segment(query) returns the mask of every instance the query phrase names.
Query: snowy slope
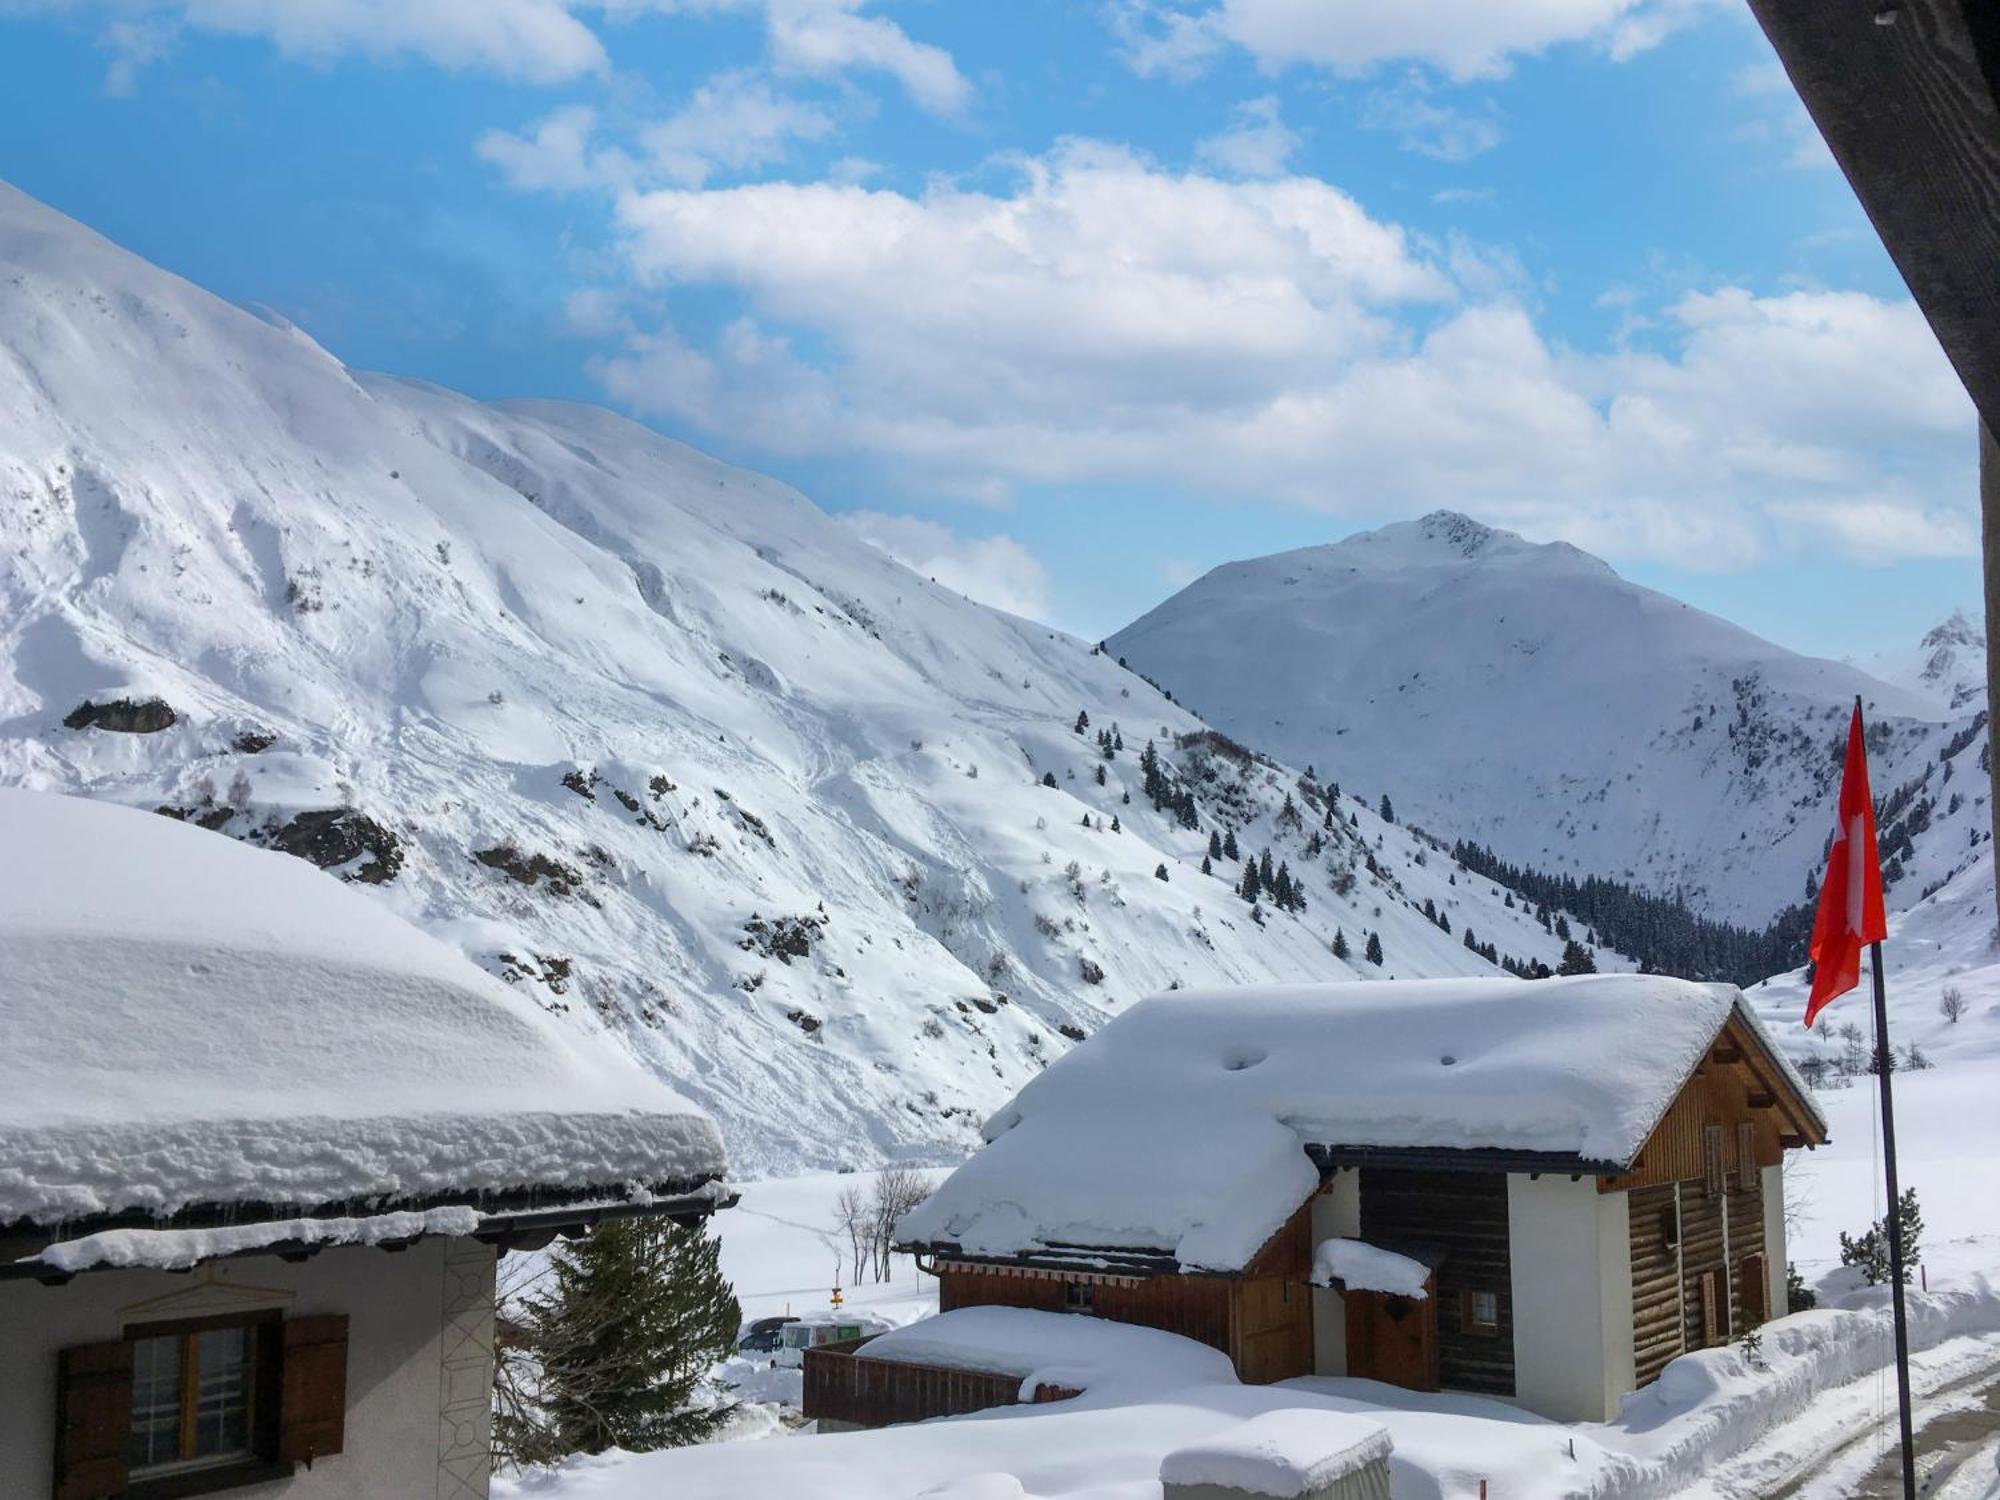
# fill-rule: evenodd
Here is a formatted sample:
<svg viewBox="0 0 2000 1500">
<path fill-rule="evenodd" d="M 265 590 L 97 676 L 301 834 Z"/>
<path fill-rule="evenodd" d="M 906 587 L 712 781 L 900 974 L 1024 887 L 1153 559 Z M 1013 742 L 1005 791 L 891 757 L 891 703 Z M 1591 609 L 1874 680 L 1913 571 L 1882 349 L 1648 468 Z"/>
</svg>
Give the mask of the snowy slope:
<svg viewBox="0 0 2000 1500">
<path fill-rule="evenodd" d="M 1914 647 L 1883 652 L 1859 665 L 1880 679 L 1925 697 L 1939 713 L 1970 712 L 1985 706 L 1987 697 L 1985 635 L 1982 624 L 1961 609 L 1957 609 L 1923 636 Z"/>
<path fill-rule="evenodd" d="M 1603 562 L 1564 543 L 1538 545 L 1447 511 L 1326 545 L 1218 567 L 1111 639 L 1109 649 L 1227 732 L 1373 795 L 1387 791 L 1403 818 L 1455 830 L 1537 870 L 1605 875 L 1668 893 L 1679 888 L 1698 910 L 1750 926 L 1797 900 L 1823 849 L 1838 743 L 1856 694 L 1869 705 L 1877 793 L 1931 775 L 1909 804 L 1930 801 L 1891 900 L 1904 905 L 1963 865 L 1984 814 L 1970 802 L 1979 776 L 1947 790 L 1943 753 L 1972 721 L 1843 664 L 1798 656 L 1671 598 L 1626 582 Z M 1959 745 L 1968 770 L 1980 747 Z"/>
<path fill-rule="evenodd" d="M 720 1122 L 741 1176 L 902 1156 L 950 1161 L 977 1143 L 976 1123 L 1066 1045 L 1133 1000 L 1173 984 L 1493 973 L 1461 940 L 1468 924 L 1506 955 L 1555 962 L 1562 945 L 1406 827 L 1384 825 L 1352 795 L 1327 829 L 1323 789 L 1274 764 L 1175 740 L 1200 723 L 1081 642 L 971 603 L 891 562 L 780 484 L 718 464 L 607 412 L 553 404 L 483 405 L 434 388 L 350 372 L 301 333 L 221 303 L 7 188 L 0 191 L 0 501 L 9 517 L 0 559 L 0 780 L 151 807 L 315 860 L 456 946 L 580 1028 L 607 1031 Z M 1198 873 L 1210 833 L 1225 826 L 1302 877 L 1306 912 L 1251 911 L 1232 891 L 1239 865 Z M 1197 801 L 1198 830 L 1148 806 L 1135 759 L 1150 738 Z M 1105 760 L 1094 735 L 1115 723 L 1125 747 Z M 1382 968 L 1361 960 L 1365 931 L 1381 933 Z M 1351 964 L 1328 951 L 1336 926 L 1352 941 Z"/>
</svg>

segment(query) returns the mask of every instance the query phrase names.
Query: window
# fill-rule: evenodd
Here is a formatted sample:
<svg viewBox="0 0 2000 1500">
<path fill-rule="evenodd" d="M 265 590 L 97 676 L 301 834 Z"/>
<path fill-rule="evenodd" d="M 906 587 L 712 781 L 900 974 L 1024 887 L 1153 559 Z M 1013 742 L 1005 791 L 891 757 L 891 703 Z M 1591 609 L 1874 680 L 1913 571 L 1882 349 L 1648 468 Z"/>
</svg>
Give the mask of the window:
<svg viewBox="0 0 2000 1500">
<path fill-rule="evenodd" d="M 1089 1313 L 1094 1310 L 1094 1285 L 1087 1282 L 1069 1281 L 1064 1284 L 1064 1308 L 1065 1312 Z"/>
<path fill-rule="evenodd" d="M 1467 1332 L 1484 1333 L 1497 1333 L 1499 1322 L 1499 1300 L 1496 1291 L 1468 1290 L 1463 1293 L 1461 1309 L 1463 1326 Z"/>
<path fill-rule="evenodd" d="M 250 1461 L 259 1457 L 260 1356 L 265 1356 L 263 1329 L 270 1319 L 212 1319 L 155 1328 L 142 1325 L 132 1330 L 132 1401 L 127 1458 L 129 1474 L 136 1481 Z"/>
</svg>

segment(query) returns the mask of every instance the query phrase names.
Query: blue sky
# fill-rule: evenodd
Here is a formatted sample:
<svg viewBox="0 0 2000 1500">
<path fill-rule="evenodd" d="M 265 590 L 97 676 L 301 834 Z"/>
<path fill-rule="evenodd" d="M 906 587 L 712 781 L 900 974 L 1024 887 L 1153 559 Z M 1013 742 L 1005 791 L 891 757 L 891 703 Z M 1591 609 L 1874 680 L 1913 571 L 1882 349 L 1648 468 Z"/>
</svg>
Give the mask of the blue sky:
<svg viewBox="0 0 2000 1500">
<path fill-rule="evenodd" d="M 899 555 L 976 594 L 1097 636 L 1220 560 L 1324 541 L 1441 506 L 1600 552 L 1627 573 L 1802 649 L 1856 655 L 1906 643 L 1977 589 L 1972 411 L 1742 6 L 1714 0 L 1422 0 L 1391 7 L 1321 0 L 404 0 L 0 0 L 0 176 L 224 297 L 275 307 L 352 365 L 423 377 L 485 397 L 540 394 L 611 403 L 694 445 L 785 478 Z"/>
</svg>

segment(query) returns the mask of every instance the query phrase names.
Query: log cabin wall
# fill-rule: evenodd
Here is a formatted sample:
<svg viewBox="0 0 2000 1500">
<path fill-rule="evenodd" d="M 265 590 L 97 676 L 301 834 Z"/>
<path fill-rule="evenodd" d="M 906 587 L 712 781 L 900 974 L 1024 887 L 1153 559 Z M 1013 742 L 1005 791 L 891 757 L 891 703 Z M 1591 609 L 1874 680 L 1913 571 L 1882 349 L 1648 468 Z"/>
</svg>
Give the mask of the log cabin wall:
<svg viewBox="0 0 2000 1500">
<path fill-rule="evenodd" d="M 935 1267 L 940 1286 L 940 1312 L 968 1306 L 998 1305 L 1058 1312 L 1085 1312 L 1114 1321 L 1159 1329 L 1196 1340 L 1227 1354 L 1245 1383 L 1263 1383 L 1313 1373 L 1312 1297 L 1306 1281 L 1311 1265 L 1310 1200 L 1263 1247 L 1239 1277 L 1169 1274 L 1146 1277 L 1101 1275 L 1037 1267 L 990 1266 L 942 1261 Z"/>
<path fill-rule="evenodd" d="M 1656 1379 L 1668 1362 L 1683 1352 L 1681 1266 L 1678 1248 L 1677 1184 L 1668 1184 L 1632 1190 L 1628 1196 L 1629 1233 L 1633 1296 L 1635 1382 L 1641 1387 Z"/>
<path fill-rule="evenodd" d="M 1361 1238 L 1373 1245 L 1441 1251 L 1436 1271 L 1439 1375 L 1443 1388 L 1511 1397 L 1515 1392 L 1514 1335 L 1507 1176 L 1503 1173 L 1412 1170 L 1363 1167 L 1360 1182 Z M 1470 1327 L 1467 1307 L 1473 1292 L 1491 1293 L 1497 1298 L 1498 1326 L 1487 1332 Z"/>
<path fill-rule="evenodd" d="M 956 1266 L 946 1263 L 938 1266 L 941 1312 L 969 1306 L 1010 1306 L 1055 1312 L 1074 1311 L 1181 1335 L 1232 1355 L 1234 1281 L 1222 1278 L 1169 1274 L 1144 1278 L 1108 1277 L 1007 1267 Z"/>
</svg>

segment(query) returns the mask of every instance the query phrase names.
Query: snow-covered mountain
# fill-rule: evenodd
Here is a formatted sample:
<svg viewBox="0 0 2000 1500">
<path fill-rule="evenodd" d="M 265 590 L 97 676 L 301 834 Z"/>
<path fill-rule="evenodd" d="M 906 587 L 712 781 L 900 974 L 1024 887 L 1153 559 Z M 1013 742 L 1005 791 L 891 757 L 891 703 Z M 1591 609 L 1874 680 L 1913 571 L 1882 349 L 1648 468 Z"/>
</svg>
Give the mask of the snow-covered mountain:
<svg viewBox="0 0 2000 1500">
<path fill-rule="evenodd" d="M 1987 692 L 1985 648 L 1986 638 L 1982 624 L 1962 609 L 1957 609 L 1925 634 L 1914 648 L 1886 651 L 1860 664 L 1874 676 L 1924 697 L 1939 715 L 1965 714 L 1986 706 Z"/>
<path fill-rule="evenodd" d="M 1839 744 L 1856 694 L 1868 705 L 1876 792 L 1890 799 L 1883 840 L 1896 902 L 1907 905 L 1969 863 L 1986 827 L 1984 775 L 1951 780 L 1983 755 L 1983 732 L 1967 708 L 1956 713 L 1850 665 L 1798 656 L 1700 610 L 1622 579 L 1604 562 L 1564 543 L 1536 544 L 1454 513 L 1441 512 L 1325 545 L 1227 565 L 1209 573 L 1112 638 L 1107 648 L 1214 724 L 1291 762 L 1336 768 L 1346 786 L 1388 795 L 1406 819 L 1458 832 L 1536 870 L 1605 876 L 1684 898 L 1710 915 L 1753 926 L 1798 899 L 1824 848 Z"/>
<path fill-rule="evenodd" d="M 722 1122 L 739 1173 L 962 1153 L 981 1119 L 1062 1047 L 1141 995 L 1178 983 L 1493 972 L 1464 931 L 1509 957 L 1555 962 L 1563 945 L 1491 883 L 1455 870 L 1436 844 L 1347 795 L 1329 819 L 1329 788 L 1207 735 L 1202 723 L 1083 642 L 972 603 L 890 561 L 782 485 L 717 463 L 603 410 L 534 403 L 487 406 L 432 387 L 351 372 L 297 329 L 231 307 L 0 185 L 0 781 L 148 806 L 308 858 L 366 889 L 583 1028 L 608 1030 Z M 1302 913 L 1241 901 L 1235 859 L 1200 873 L 1211 834 L 1288 864 L 1308 902 Z M 1138 764 L 1148 740 L 1160 747 L 1158 811 Z M 1379 968 L 1361 956 L 1372 931 L 1385 948 Z"/>
</svg>

